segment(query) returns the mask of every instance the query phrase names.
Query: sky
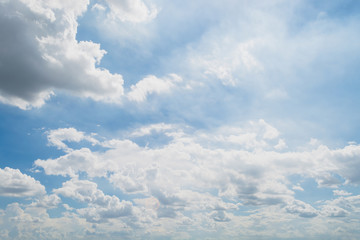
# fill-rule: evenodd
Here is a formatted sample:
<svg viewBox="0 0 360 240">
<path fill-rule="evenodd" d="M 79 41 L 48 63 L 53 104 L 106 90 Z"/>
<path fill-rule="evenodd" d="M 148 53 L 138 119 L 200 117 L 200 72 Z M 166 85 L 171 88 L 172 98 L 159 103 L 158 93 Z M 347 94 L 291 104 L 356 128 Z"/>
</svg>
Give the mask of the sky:
<svg viewBox="0 0 360 240">
<path fill-rule="evenodd" d="M 360 110 L 360 27 L 360 2 L 355 0 L 257 0 L 189 1 L 171 0 L 0 0 L 0 239 L 40 239 L 155 239 L 311 239 L 348 240 L 360 238 Z"/>
</svg>

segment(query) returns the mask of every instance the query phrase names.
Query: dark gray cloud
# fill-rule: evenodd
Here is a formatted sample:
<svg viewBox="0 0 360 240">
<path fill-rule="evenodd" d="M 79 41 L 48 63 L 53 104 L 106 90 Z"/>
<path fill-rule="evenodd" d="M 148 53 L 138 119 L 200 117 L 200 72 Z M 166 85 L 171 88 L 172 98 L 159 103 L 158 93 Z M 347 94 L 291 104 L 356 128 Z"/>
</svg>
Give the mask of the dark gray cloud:
<svg viewBox="0 0 360 240">
<path fill-rule="evenodd" d="M 123 80 L 120 75 L 112 74 L 107 69 L 101 69 L 96 66 L 106 52 L 100 49 L 99 45 L 92 42 L 80 42 L 76 41 L 77 23 L 77 17 L 86 9 L 88 2 L 82 1 L 70 8 L 64 3 L 59 5 L 43 2 L 25 3 L 16 0 L 0 2 L 0 29 L 1 33 L 0 40 L 0 101 L 17 106 L 23 109 L 41 106 L 50 96 L 54 90 L 60 90 L 80 96 L 111 102 L 120 102 L 123 92 Z"/>
</svg>

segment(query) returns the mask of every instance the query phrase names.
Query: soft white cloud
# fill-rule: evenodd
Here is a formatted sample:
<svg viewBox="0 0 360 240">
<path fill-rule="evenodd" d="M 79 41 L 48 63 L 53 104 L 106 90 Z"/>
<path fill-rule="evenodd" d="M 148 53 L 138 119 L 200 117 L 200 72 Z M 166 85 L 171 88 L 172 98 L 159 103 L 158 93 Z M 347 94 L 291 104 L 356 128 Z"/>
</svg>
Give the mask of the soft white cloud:
<svg viewBox="0 0 360 240">
<path fill-rule="evenodd" d="M 356 215 L 360 210 L 360 195 L 350 196 L 344 191 L 339 191 L 337 192 L 340 197 L 336 198 L 332 200 L 326 200 L 321 207 L 321 213 L 326 216 L 330 217 L 343 218 Z"/>
<path fill-rule="evenodd" d="M 317 209 L 309 203 L 306 203 L 295 198 L 294 190 L 305 192 L 308 190 L 291 182 L 292 176 L 300 176 L 313 179 L 318 182 L 319 187 L 333 187 L 333 180 L 337 178 L 336 186 L 340 187 L 345 182 L 339 181 L 343 178 L 347 179 L 347 173 L 343 174 L 346 163 L 353 164 L 350 160 L 356 156 L 359 146 L 353 145 L 333 150 L 323 145 L 300 148 L 296 151 L 286 151 L 275 148 L 281 136 L 278 130 L 263 120 L 249 122 L 244 128 L 221 128 L 212 132 L 198 131 L 173 125 L 159 124 L 144 126 L 129 133 L 128 137 L 147 137 L 160 131 L 180 133 L 172 135 L 171 141 L 159 147 L 142 147 L 127 139 L 113 139 L 98 143 L 107 149 L 96 151 L 85 148 L 77 149 L 67 152 L 59 158 L 35 161 L 35 165 L 44 169 L 45 174 L 69 176 L 73 179 L 65 182 L 62 187 L 53 191 L 57 194 L 87 203 L 88 207 L 76 210 L 79 215 L 88 221 L 100 223 L 123 217 L 133 223 L 137 221 L 158 222 L 165 218 L 180 221 L 184 215 L 189 214 L 194 217 L 198 214 L 207 221 L 215 223 L 236 222 L 238 209 L 250 207 L 277 206 L 283 214 L 284 219 L 288 218 L 286 214 L 305 218 L 346 217 L 353 208 L 346 205 L 351 199 L 344 199 L 342 203 L 324 203 Z M 138 198 L 128 203 L 122 202 L 115 196 L 106 195 L 90 180 L 77 180 L 84 172 L 89 178 L 102 177 L 127 196 L 144 196 L 143 200 Z M 258 143 L 249 148 L 246 144 L 234 144 L 231 140 L 234 134 L 245 134 Z M 139 211 L 144 211 L 142 217 L 137 220 L 129 216 L 133 214 L 137 215 Z M 117 210 L 117 214 L 109 212 L 110 206 Z"/>
<path fill-rule="evenodd" d="M 107 3 L 110 9 L 109 17 L 122 21 L 127 22 L 132 22 L 136 23 L 149 21 L 156 17 L 158 12 L 157 8 L 153 4 L 147 5 L 144 0 L 106 0 L 105 2 Z"/>
<path fill-rule="evenodd" d="M 298 184 L 296 185 L 295 185 L 291 188 L 294 190 L 300 191 L 304 191 L 304 189 Z"/>
<path fill-rule="evenodd" d="M 101 222 L 105 221 L 109 218 L 115 218 L 132 215 L 133 209 L 132 203 L 128 201 L 120 201 L 118 197 L 114 196 L 105 195 L 102 191 L 98 189 L 96 184 L 90 181 L 84 180 L 72 179 L 72 180 L 65 182 L 61 188 L 53 190 L 55 193 L 60 195 L 78 200 L 89 204 L 89 206 L 85 208 L 78 209 L 77 211 L 80 215 L 85 217 L 89 222 Z"/>
<path fill-rule="evenodd" d="M 337 206 L 331 205 L 324 205 L 322 209 L 322 214 L 325 214 L 326 216 L 333 217 L 345 217 L 349 215 L 349 211 L 346 210 Z"/>
<path fill-rule="evenodd" d="M 360 149 L 359 145 L 355 145 L 351 144 L 351 145 L 345 147 L 345 148 L 334 151 L 332 155 L 336 162 L 334 163 L 339 167 L 338 174 L 339 174 L 345 178 L 348 183 L 360 184 L 360 176 L 358 171 L 356 170 L 360 168 L 359 154 L 360 156 Z"/>
<path fill-rule="evenodd" d="M 175 130 L 173 125 L 169 124 L 159 123 L 161 124 L 154 124 L 137 129 L 130 135 L 137 137 L 146 136 L 144 135 L 149 135 L 154 132 L 158 133 L 159 132 L 165 132 L 173 130 L 173 131 Z"/>
<path fill-rule="evenodd" d="M 333 194 L 336 196 L 348 196 L 353 194 L 343 190 L 333 190 Z"/>
<path fill-rule="evenodd" d="M 68 154 L 55 159 L 41 160 L 39 159 L 35 161 L 35 165 L 44 168 L 46 174 L 54 175 L 71 176 L 76 176 L 79 171 L 86 171 L 89 175 L 94 176 L 103 176 L 106 172 L 107 167 L 106 167 L 104 162 L 102 163 L 98 161 L 97 154 L 93 154 L 88 148 L 83 148 L 81 149 L 72 151 Z"/>
<path fill-rule="evenodd" d="M 1 184 L 0 189 L 0 195 L 10 197 L 23 197 L 36 196 L 40 196 L 45 194 L 45 188 L 40 182 L 29 176 L 20 172 L 20 170 L 7 167 L 3 168 L 5 169 L 0 169 L 0 180 Z"/>
<path fill-rule="evenodd" d="M 91 9 L 94 10 L 105 11 L 106 9 L 106 7 L 98 3 L 97 3 L 93 5 Z"/>
<path fill-rule="evenodd" d="M 33 207 L 45 208 L 48 209 L 55 208 L 61 203 L 61 199 L 55 194 L 51 194 L 53 195 L 46 195 L 43 197 L 38 199 L 30 205 Z"/>
<path fill-rule="evenodd" d="M 236 76 L 236 72 L 240 71 L 249 72 L 256 72 L 262 71 L 263 67 L 262 66 L 251 53 L 252 49 L 256 47 L 259 43 L 259 40 L 252 40 L 245 42 L 237 42 L 230 40 L 227 36 L 215 43 L 211 43 L 212 47 L 212 51 L 207 52 L 205 56 L 196 56 L 192 57 L 191 61 L 194 65 L 198 65 L 203 70 L 205 74 L 218 79 L 225 85 L 236 86 L 241 80 L 242 75 Z"/>
<path fill-rule="evenodd" d="M 47 133 L 47 137 L 48 139 L 49 145 L 54 146 L 55 146 L 59 149 L 62 149 L 66 151 L 71 151 L 71 148 L 68 147 L 64 142 L 64 141 L 73 142 L 79 142 L 84 140 L 88 141 L 94 145 L 98 143 L 98 141 L 94 138 L 88 135 L 85 135 L 84 132 L 78 131 L 76 129 L 72 128 L 60 128 L 62 129 L 51 130 Z"/>
<path fill-rule="evenodd" d="M 276 150 L 280 150 L 287 147 L 284 139 L 280 139 L 278 138 L 280 134 L 278 130 L 270 125 L 265 120 L 261 119 L 257 121 L 251 121 L 243 127 L 223 126 L 213 133 L 203 133 L 200 131 L 196 134 L 199 141 L 212 142 L 213 146 L 221 146 L 227 148 L 232 145 L 237 148 L 240 146 L 248 150 L 263 149 L 270 149 L 275 148 Z"/>
<path fill-rule="evenodd" d="M 46 208 L 30 205 L 15 203 L 7 205 L 6 209 L 1 212 L 0 217 L 1 221 L 0 230 L 2 238 L 7 240 L 18 239 L 59 239 L 63 238 L 78 239 L 86 233 L 86 229 L 91 229 L 91 226 L 86 224 L 84 220 L 80 219 L 73 215 L 69 215 L 56 218 L 51 218 L 47 212 Z"/>
<path fill-rule="evenodd" d="M 297 214 L 301 217 L 310 218 L 316 217 L 318 214 L 318 212 L 312 206 L 308 204 L 298 200 L 295 200 L 289 204 L 285 209 L 288 213 Z"/>
<path fill-rule="evenodd" d="M 2 34 L 0 41 L 2 47 L 0 61 L 0 76 L 2 80 L 0 84 L 0 101 L 7 104 L 11 104 L 23 109 L 34 107 L 40 107 L 54 92 L 62 91 L 83 97 L 88 97 L 95 100 L 119 103 L 123 93 L 123 78 L 117 74 L 111 74 L 108 70 L 97 67 L 106 51 L 100 49 L 100 45 L 89 41 L 77 41 L 76 37 L 78 24 L 76 19 L 86 11 L 89 1 L 83 0 L 74 2 L 68 1 L 51 1 L 47 0 L 41 1 L 24 1 L 1 1 L 1 12 L 0 27 Z"/>
<path fill-rule="evenodd" d="M 167 93 L 171 91 L 171 89 L 175 87 L 177 83 L 181 82 L 182 78 L 175 74 L 170 74 L 168 77 L 160 78 L 151 75 L 146 77 L 131 87 L 131 91 L 127 94 L 128 99 L 132 101 L 140 102 L 145 101 L 148 95 L 156 93 L 157 94 L 163 93 Z"/>
</svg>

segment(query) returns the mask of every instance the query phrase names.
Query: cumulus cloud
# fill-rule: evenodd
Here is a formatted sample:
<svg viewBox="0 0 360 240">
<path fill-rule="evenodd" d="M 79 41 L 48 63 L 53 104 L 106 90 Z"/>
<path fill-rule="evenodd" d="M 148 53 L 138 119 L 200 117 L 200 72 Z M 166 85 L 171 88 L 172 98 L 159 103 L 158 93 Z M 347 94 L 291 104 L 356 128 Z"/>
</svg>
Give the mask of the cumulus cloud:
<svg viewBox="0 0 360 240">
<path fill-rule="evenodd" d="M 94 138 L 90 136 L 84 134 L 84 132 L 78 131 L 76 129 L 72 128 L 60 128 L 62 129 L 51 130 L 47 133 L 48 137 L 47 135 L 49 145 L 54 146 L 55 146 L 59 149 L 62 149 L 66 151 L 70 151 L 71 149 L 64 142 L 64 141 L 73 142 L 79 142 L 85 140 L 93 144 L 94 145 L 98 143 L 98 141 Z"/>
<path fill-rule="evenodd" d="M 55 194 L 51 194 L 53 195 L 46 195 L 43 197 L 39 198 L 34 202 L 29 206 L 35 207 L 48 209 L 55 208 L 61 203 L 61 201 L 60 197 Z"/>
<path fill-rule="evenodd" d="M 55 91 L 62 91 L 79 96 L 91 98 L 95 100 L 118 103 L 123 93 L 123 78 L 117 74 L 111 74 L 108 70 L 97 67 L 106 51 L 100 49 L 100 45 L 89 41 L 76 41 L 77 24 L 77 18 L 86 11 L 89 2 L 84 0 L 73 3 L 61 1 L 1 1 L 1 12 L 0 27 L 2 34 L 0 38 L 1 49 L 0 60 L 0 101 L 7 104 L 11 104 L 23 109 L 34 107 L 40 107 Z"/>
<path fill-rule="evenodd" d="M 160 131 L 171 132 L 172 139 L 167 143 L 157 148 L 141 147 L 127 138 L 107 140 L 97 143 L 107 149 L 96 151 L 87 148 L 66 150 L 64 155 L 59 158 L 35 161 L 36 166 L 44 169 L 46 174 L 68 176 L 73 179 L 64 183 L 62 188 L 53 191 L 65 197 L 70 197 L 89 204 L 88 208 L 78 210 L 79 214 L 91 222 L 107 221 L 112 216 L 108 210 L 110 205 L 119 210 L 115 217 L 125 216 L 133 211 L 137 213 L 138 207 L 146 209 L 153 222 L 163 218 L 180 219 L 186 211 L 197 215 L 205 211 L 207 220 L 217 222 L 233 221 L 235 211 L 242 207 L 278 206 L 283 212 L 305 218 L 324 217 L 347 216 L 348 210 L 337 204 L 331 204 L 339 208 L 322 206 L 319 210 L 309 204 L 295 198 L 294 190 L 306 192 L 307 190 L 291 182 L 292 176 L 301 176 L 314 179 L 320 187 L 329 187 L 329 176 L 339 176 L 335 179 L 347 179 L 348 175 L 344 171 L 344 163 L 353 163 L 349 160 L 344 160 L 344 155 L 352 159 L 357 153 L 359 146 L 355 145 L 333 150 L 323 145 L 306 147 L 298 151 L 286 151 L 275 148 L 281 136 L 278 130 L 263 120 L 249 122 L 244 128 L 234 127 L 221 128 L 212 132 L 199 131 L 174 125 L 158 124 L 141 127 L 129 133 L 127 137 L 147 137 Z M 91 181 L 77 179 L 84 173 L 90 178 L 103 177 L 115 188 L 129 196 L 142 195 L 146 200 L 137 199 L 133 201 L 139 206 L 130 207 L 131 203 L 124 203 L 115 196 L 107 196 Z M 245 134 L 245 138 L 255 142 L 251 147 L 244 143 L 236 144 L 232 141 L 234 134 Z M 340 181 L 337 187 L 345 183 Z"/>
<path fill-rule="evenodd" d="M 316 217 L 318 214 L 316 210 L 312 206 L 308 204 L 298 200 L 295 200 L 289 204 L 285 209 L 288 213 L 297 214 L 301 217 L 310 218 Z"/>
<path fill-rule="evenodd" d="M 40 182 L 29 176 L 20 172 L 20 170 L 7 167 L 3 168 L 5 169 L 0 169 L 0 180 L 1 184 L 0 189 L 0 195 L 10 197 L 21 197 L 40 196 L 45 194 L 45 188 Z"/>
<path fill-rule="evenodd" d="M 326 216 L 333 217 L 345 217 L 349 215 L 349 212 L 346 210 L 337 206 L 325 205 L 322 209 L 322 214 L 325 214 Z"/>
<path fill-rule="evenodd" d="M 101 176 L 106 174 L 106 169 L 104 172 L 104 168 L 104 163 L 99 162 L 97 156 L 91 152 L 89 148 L 83 148 L 76 150 L 72 151 L 67 155 L 62 156 L 56 159 L 41 160 L 39 159 L 35 161 L 35 165 L 44 168 L 46 174 L 53 175 L 72 176 L 76 176 L 81 171 L 85 171 L 91 176 Z M 95 167 L 93 166 L 99 165 L 100 166 Z"/>
<path fill-rule="evenodd" d="M 89 206 L 85 208 L 78 209 L 77 211 L 80 215 L 85 217 L 89 222 L 103 222 L 110 218 L 115 218 L 132 215 L 132 203 L 128 201 L 120 201 L 118 197 L 114 196 L 105 195 L 102 191 L 98 189 L 96 184 L 92 182 L 86 180 L 82 180 L 72 179 L 72 180 L 65 182 L 61 188 L 53 190 L 55 193 L 60 195 L 78 200 L 89 204 Z"/>
</svg>

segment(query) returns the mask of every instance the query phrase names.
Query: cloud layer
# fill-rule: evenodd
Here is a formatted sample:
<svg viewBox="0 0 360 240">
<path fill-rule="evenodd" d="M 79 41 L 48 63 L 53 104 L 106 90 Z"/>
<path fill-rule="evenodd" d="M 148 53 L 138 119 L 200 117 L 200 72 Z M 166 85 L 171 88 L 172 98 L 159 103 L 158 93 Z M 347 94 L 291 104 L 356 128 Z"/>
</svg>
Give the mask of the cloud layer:
<svg viewBox="0 0 360 240">
<path fill-rule="evenodd" d="M 269 227 L 261 231 L 266 236 L 274 236 L 270 227 L 280 223 L 290 227 L 295 222 L 308 231 L 306 236 L 325 236 L 330 229 L 326 222 L 332 221 L 343 229 L 353 229 L 351 225 L 345 225 L 341 223 L 356 216 L 358 207 L 358 196 L 352 196 L 340 188 L 350 184 L 358 184 L 358 175 L 349 170 L 358 168 L 359 163 L 352 160 L 360 157 L 360 146 L 351 144 L 340 149 L 330 149 L 324 145 L 309 145 L 301 150 L 291 151 L 277 148 L 280 140 L 284 142 L 278 130 L 263 120 L 249 122 L 245 127 L 233 127 L 221 128 L 213 132 L 198 131 L 178 126 L 162 124 L 146 126 L 135 130 L 122 139 L 100 140 L 91 140 L 103 150 L 92 150 L 86 147 L 75 149 L 63 145 L 64 155 L 54 159 L 36 160 L 34 164 L 48 175 L 59 175 L 71 178 L 63 183 L 61 187 L 52 191 L 64 200 L 70 198 L 86 206 L 75 209 L 68 206 L 63 215 L 68 211 L 89 223 L 96 223 L 100 229 L 110 223 L 123 225 L 124 230 L 118 230 L 130 238 L 138 234 L 146 236 L 144 229 L 155 239 L 159 230 L 161 235 L 171 237 L 170 232 L 192 236 L 192 230 L 199 231 L 206 237 L 215 228 L 221 236 L 255 236 L 257 215 L 260 220 L 267 216 L 276 222 L 260 225 Z M 311 179 L 318 188 L 334 188 L 334 199 L 321 202 L 306 202 L 296 197 L 297 191 L 307 192 L 306 187 L 300 185 L 307 179 Z M 139 146 L 134 141 L 140 138 L 145 139 L 154 134 L 164 134 L 171 138 L 168 143 L 152 148 Z M 48 132 L 49 141 L 65 143 L 64 135 L 55 133 L 71 132 L 73 136 L 88 136 L 84 133 L 73 129 L 56 129 Z M 106 195 L 96 184 L 97 179 L 104 179 L 117 195 Z M 288 229 L 283 237 L 305 237 L 301 232 L 295 232 Z M 233 232 L 234 226 L 248 226 L 248 232 Z M 316 225 L 321 231 L 311 228 Z M 312 219 L 308 224 L 304 219 Z M 152 230 L 150 226 L 160 226 Z M 76 139 L 68 136 L 67 140 Z M 300 176 L 297 181 L 292 180 Z M 214 226 L 208 229 L 209 224 Z"/>
</svg>

